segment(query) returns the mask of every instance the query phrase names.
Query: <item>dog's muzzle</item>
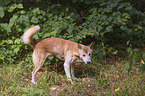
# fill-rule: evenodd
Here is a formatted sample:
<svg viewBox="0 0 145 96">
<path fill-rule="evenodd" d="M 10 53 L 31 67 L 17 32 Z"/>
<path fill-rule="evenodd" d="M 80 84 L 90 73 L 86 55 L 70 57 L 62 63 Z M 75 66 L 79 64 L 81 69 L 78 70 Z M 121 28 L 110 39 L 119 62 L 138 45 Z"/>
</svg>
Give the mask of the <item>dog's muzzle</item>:
<svg viewBox="0 0 145 96">
<path fill-rule="evenodd" d="M 90 62 L 92 61 L 88 61 L 84 63 L 89 64 L 92 63 Z"/>
<path fill-rule="evenodd" d="M 87 64 L 90 64 L 91 62 L 92 61 L 87 61 Z"/>
</svg>

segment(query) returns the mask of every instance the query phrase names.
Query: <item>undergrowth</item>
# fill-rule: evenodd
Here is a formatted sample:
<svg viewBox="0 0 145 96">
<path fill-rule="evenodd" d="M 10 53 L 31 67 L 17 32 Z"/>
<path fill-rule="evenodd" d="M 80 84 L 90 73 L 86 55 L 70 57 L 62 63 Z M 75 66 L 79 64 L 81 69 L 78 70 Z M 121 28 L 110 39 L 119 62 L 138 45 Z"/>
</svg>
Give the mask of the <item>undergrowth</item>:
<svg viewBox="0 0 145 96">
<path fill-rule="evenodd" d="M 102 61 L 94 60 L 92 64 L 88 64 L 88 65 L 81 63 L 76 64 L 76 69 L 75 69 L 78 79 L 74 81 L 74 84 L 69 84 L 71 83 L 67 82 L 65 74 L 63 68 L 63 63 L 55 67 L 49 68 L 47 63 L 47 66 L 46 63 L 45 63 L 43 68 L 36 74 L 36 80 L 38 84 L 36 85 L 35 85 L 30 82 L 31 78 L 31 73 L 33 69 L 33 64 L 32 64 L 28 62 L 22 61 L 18 64 L 4 65 L 4 66 L 0 68 L 0 94 L 3 96 L 8 96 L 6 95 L 13 96 L 19 95 L 22 96 L 26 96 L 47 95 L 47 96 L 51 95 L 55 96 L 56 95 L 73 95 L 71 96 L 78 95 L 84 95 L 105 96 L 109 95 L 114 96 L 112 95 L 120 96 L 124 96 L 128 95 L 129 96 L 133 95 L 142 96 L 145 94 L 144 90 L 145 88 L 144 83 L 145 85 L 145 73 L 141 72 L 138 67 L 140 67 L 138 65 L 134 66 L 129 73 L 124 69 L 125 62 L 122 61 L 118 62 L 117 61 L 109 63 L 109 62 L 104 63 L 104 61 Z M 55 66 L 52 64 L 48 65 L 51 66 Z"/>
</svg>

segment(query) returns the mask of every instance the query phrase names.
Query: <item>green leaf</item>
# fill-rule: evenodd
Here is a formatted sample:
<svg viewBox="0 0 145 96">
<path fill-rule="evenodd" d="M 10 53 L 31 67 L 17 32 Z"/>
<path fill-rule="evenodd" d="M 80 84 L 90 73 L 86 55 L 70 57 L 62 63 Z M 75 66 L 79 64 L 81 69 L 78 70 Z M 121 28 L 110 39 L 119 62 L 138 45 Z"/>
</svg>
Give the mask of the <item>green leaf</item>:
<svg viewBox="0 0 145 96">
<path fill-rule="evenodd" d="M 122 26 L 120 27 L 123 31 L 127 31 L 128 28 L 126 26 Z"/>
<path fill-rule="evenodd" d="M 12 40 L 8 40 L 7 43 L 8 44 L 13 44 L 13 41 Z"/>
<path fill-rule="evenodd" d="M 122 16 L 127 19 L 130 19 L 130 15 L 127 13 L 123 13 L 123 15 Z"/>
<path fill-rule="evenodd" d="M 112 21 L 113 17 L 112 16 L 107 19 L 108 21 Z"/>
<path fill-rule="evenodd" d="M 112 26 L 108 26 L 106 29 L 107 32 L 110 32 L 112 30 Z"/>
<path fill-rule="evenodd" d="M 39 8 L 35 8 L 31 11 L 35 14 L 40 14 L 41 12 Z"/>
<path fill-rule="evenodd" d="M 145 72 L 145 64 L 143 64 L 139 67 L 141 71 Z"/>
<path fill-rule="evenodd" d="M 114 55 L 115 55 L 119 52 L 117 50 L 113 52 L 110 52 Z"/>
<path fill-rule="evenodd" d="M 72 0 L 73 3 L 76 3 L 78 1 L 76 0 Z"/>
<path fill-rule="evenodd" d="M 130 45 L 130 40 L 129 40 L 125 43 L 128 45 Z"/>
<path fill-rule="evenodd" d="M 57 31 L 57 35 L 60 35 L 62 33 L 62 29 L 61 28 Z"/>
<path fill-rule="evenodd" d="M 132 48 L 130 46 L 128 49 L 127 47 L 127 52 L 130 54 L 132 54 Z"/>
<path fill-rule="evenodd" d="M 20 49 L 20 47 L 18 47 L 14 49 L 14 52 L 17 53 Z"/>
<path fill-rule="evenodd" d="M 32 37 L 35 38 L 37 41 L 39 38 L 38 34 L 36 34 Z"/>
<path fill-rule="evenodd" d="M 31 22 L 34 23 L 38 23 L 38 19 L 36 17 L 32 17 Z"/>
<path fill-rule="evenodd" d="M 19 22 L 25 24 L 26 26 L 30 26 L 29 22 L 30 23 L 28 16 L 29 15 L 21 15 L 19 18 Z"/>
<path fill-rule="evenodd" d="M 21 39 L 17 38 L 14 42 L 14 43 L 19 44 L 21 43 Z"/>
<path fill-rule="evenodd" d="M 55 59 L 54 58 L 54 56 L 49 56 L 48 58 L 51 60 Z"/>
<path fill-rule="evenodd" d="M 71 26 L 68 26 L 70 27 L 66 30 L 70 33 L 73 33 L 71 32 L 75 29 Z"/>
<path fill-rule="evenodd" d="M 22 94 L 22 96 L 28 96 L 28 94 Z"/>
<path fill-rule="evenodd" d="M 0 23 L 1 28 L 2 26 L 4 30 L 5 29 L 7 32 L 11 32 L 11 30 L 10 26 L 6 23 L 2 23 L 1 25 Z"/>
<path fill-rule="evenodd" d="M 142 54 L 143 57 L 144 62 L 145 60 L 145 53 L 143 53 L 143 56 Z"/>
<path fill-rule="evenodd" d="M 34 92 L 34 88 L 32 87 L 29 88 L 29 89 L 32 94 Z"/>
<path fill-rule="evenodd" d="M 98 32 L 99 32 L 103 29 L 102 26 L 98 26 Z"/>
<path fill-rule="evenodd" d="M 8 12 L 12 12 L 16 7 L 16 4 L 12 5 L 8 10 Z"/>
<path fill-rule="evenodd" d="M 132 8 L 131 4 L 130 7 L 129 5 L 126 9 L 125 7 L 125 10 L 131 10 Z"/>
<path fill-rule="evenodd" d="M 107 19 L 107 16 L 106 15 L 102 15 L 102 19 L 105 20 Z"/>
<path fill-rule="evenodd" d="M 134 55 L 133 53 L 130 57 L 130 66 L 134 65 L 136 62 Z"/>
<path fill-rule="evenodd" d="M 29 90 L 26 88 L 22 88 L 22 91 L 26 93 L 29 93 Z"/>
<path fill-rule="evenodd" d="M 47 38 L 51 36 L 51 34 L 49 33 L 45 33 L 43 36 L 43 38 Z M 34 34 L 34 36 L 35 36 L 35 35 Z"/>
<path fill-rule="evenodd" d="M 117 50 L 115 51 L 116 50 L 112 47 L 110 47 L 108 51 L 109 52 L 114 55 L 115 55 L 119 52 Z"/>
<path fill-rule="evenodd" d="M 16 8 L 21 9 L 23 8 L 23 5 L 21 4 L 13 4 L 8 10 L 8 12 L 11 12 L 15 10 Z"/>
<path fill-rule="evenodd" d="M 112 50 L 114 50 L 113 46 L 112 48 L 111 46 L 108 51 L 108 52 L 112 52 Z"/>
<path fill-rule="evenodd" d="M 0 17 L 3 18 L 5 14 L 4 15 L 4 11 L 3 7 L 0 7 Z"/>
<path fill-rule="evenodd" d="M 128 64 L 125 64 L 125 70 L 128 71 L 132 68 L 131 67 L 130 64 L 126 63 Z"/>
<path fill-rule="evenodd" d="M 16 22 L 18 18 L 18 16 L 17 15 L 13 15 L 13 17 L 11 18 L 9 22 L 9 26 L 12 27 Z"/>
<path fill-rule="evenodd" d="M 93 2 L 90 0 L 84 0 L 85 2 L 85 4 L 91 4 Z"/>
<path fill-rule="evenodd" d="M 123 3 L 119 4 L 118 10 L 124 7 L 125 5 L 126 4 Z"/>
<path fill-rule="evenodd" d="M 43 91 L 44 93 L 43 89 L 39 89 L 34 92 L 36 94 L 43 95 Z"/>
<path fill-rule="evenodd" d="M 23 9 L 23 5 L 22 4 L 18 4 L 16 7 L 20 9 Z"/>
</svg>

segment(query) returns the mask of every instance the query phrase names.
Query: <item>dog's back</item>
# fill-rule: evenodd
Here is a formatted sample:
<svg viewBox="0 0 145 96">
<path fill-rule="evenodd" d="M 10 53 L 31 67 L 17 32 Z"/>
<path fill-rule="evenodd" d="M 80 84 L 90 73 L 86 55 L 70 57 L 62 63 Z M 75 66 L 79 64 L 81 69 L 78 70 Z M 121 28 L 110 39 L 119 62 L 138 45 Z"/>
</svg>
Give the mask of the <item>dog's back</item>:
<svg viewBox="0 0 145 96">
<path fill-rule="evenodd" d="M 45 39 L 44 39 L 38 42 L 35 47 L 35 50 L 42 49 L 44 49 L 47 53 L 51 53 L 53 55 L 60 55 L 64 57 L 65 57 L 65 55 L 67 51 L 71 51 L 71 53 L 78 55 L 79 54 L 78 51 L 78 43 L 72 42 L 68 40 L 66 40 L 59 38 L 47 38 Z"/>
</svg>

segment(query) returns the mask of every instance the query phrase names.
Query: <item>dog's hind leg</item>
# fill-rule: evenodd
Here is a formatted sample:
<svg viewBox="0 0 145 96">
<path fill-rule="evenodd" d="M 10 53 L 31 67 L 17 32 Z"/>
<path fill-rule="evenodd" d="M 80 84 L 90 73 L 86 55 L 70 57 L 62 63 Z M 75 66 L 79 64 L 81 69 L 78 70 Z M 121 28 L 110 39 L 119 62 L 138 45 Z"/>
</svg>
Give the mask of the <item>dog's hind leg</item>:
<svg viewBox="0 0 145 96">
<path fill-rule="evenodd" d="M 37 84 L 34 79 L 36 73 L 43 65 L 45 60 L 48 55 L 46 54 L 44 53 L 46 52 L 40 52 L 40 54 L 34 52 L 33 55 L 33 60 L 35 67 L 32 73 L 32 78 L 31 82 L 34 84 Z"/>
<path fill-rule="evenodd" d="M 37 82 L 35 82 L 34 77 L 36 73 L 41 67 L 42 66 L 35 66 L 35 67 L 32 73 L 32 78 L 31 82 L 34 84 L 37 84 Z"/>
</svg>

